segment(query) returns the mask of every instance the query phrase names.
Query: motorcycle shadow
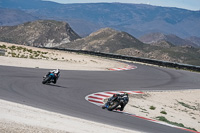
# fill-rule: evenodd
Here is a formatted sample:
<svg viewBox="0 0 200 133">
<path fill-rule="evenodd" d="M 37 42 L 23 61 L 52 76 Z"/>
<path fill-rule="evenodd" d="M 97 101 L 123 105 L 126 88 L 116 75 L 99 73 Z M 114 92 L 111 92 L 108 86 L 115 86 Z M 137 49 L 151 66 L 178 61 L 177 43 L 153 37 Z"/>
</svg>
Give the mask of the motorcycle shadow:
<svg viewBox="0 0 200 133">
<path fill-rule="evenodd" d="M 47 85 L 55 87 L 64 88 L 69 88 L 67 87 L 54 84 L 49 84 L 51 83 L 47 84 L 45 85 Z"/>
<path fill-rule="evenodd" d="M 112 110 L 112 112 L 123 114 L 128 115 L 135 115 L 124 111 L 116 110 Z"/>
</svg>

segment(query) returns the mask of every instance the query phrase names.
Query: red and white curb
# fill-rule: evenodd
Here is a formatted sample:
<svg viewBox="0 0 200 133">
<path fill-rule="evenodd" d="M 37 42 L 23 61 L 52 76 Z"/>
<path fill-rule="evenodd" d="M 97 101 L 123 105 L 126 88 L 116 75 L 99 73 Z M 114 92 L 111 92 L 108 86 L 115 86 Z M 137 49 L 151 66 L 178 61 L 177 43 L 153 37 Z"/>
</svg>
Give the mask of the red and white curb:
<svg viewBox="0 0 200 133">
<path fill-rule="evenodd" d="M 119 68 L 110 68 L 109 70 L 113 71 L 117 71 L 130 70 L 138 68 L 137 67 L 133 65 L 128 65 L 127 67 Z"/>
<path fill-rule="evenodd" d="M 111 97 L 112 95 L 117 93 L 122 94 L 126 92 L 129 94 L 141 94 L 144 92 L 136 91 L 108 91 L 106 92 L 99 92 L 91 94 L 86 96 L 85 99 L 91 103 L 96 104 L 94 105 L 100 106 L 104 105 L 104 99 L 107 98 Z"/>
<path fill-rule="evenodd" d="M 87 95 L 85 98 L 85 99 L 91 103 L 92 103 L 98 106 L 102 106 L 106 103 L 104 103 L 104 99 L 111 97 L 112 95 L 117 93 L 118 94 L 122 94 L 126 92 L 129 94 L 144 94 L 143 92 L 139 91 L 108 91 L 104 92 L 99 92 Z M 173 125 L 160 121 L 148 118 L 143 117 L 141 116 L 137 116 L 137 115 L 122 111 L 115 110 L 116 112 L 120 112 L 127 115 L 138 118 L 142 119 L 156 123 L 168 126 L 173 127 L 184 130 L 196 133 L 200 133 L 200 132 L 199 132 L 192 130 L 180 127 Z"/>
</svg>

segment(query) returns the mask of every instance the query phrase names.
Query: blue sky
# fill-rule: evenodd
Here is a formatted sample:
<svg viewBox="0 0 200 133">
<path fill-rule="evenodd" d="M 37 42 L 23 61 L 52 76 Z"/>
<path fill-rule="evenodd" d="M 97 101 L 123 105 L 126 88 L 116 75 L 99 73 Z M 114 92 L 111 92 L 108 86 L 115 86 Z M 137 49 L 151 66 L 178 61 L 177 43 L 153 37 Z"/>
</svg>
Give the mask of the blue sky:
<svg viewBox="0 0 200 133">
<path fill-rule="evenodd" d="M 52 1 L 60 3 L 66 3 L 64 4 L 71 3 L 91 3 L 108 2 L 113 2 L 130 3 L 135 3 L 140 4 L 140 3 L 153 5 L 169 7 L 175 7 L 187 9 L 192 10 L 200 10 L 200 0 L 44 0 L 47 1 Z"/>
</svg>

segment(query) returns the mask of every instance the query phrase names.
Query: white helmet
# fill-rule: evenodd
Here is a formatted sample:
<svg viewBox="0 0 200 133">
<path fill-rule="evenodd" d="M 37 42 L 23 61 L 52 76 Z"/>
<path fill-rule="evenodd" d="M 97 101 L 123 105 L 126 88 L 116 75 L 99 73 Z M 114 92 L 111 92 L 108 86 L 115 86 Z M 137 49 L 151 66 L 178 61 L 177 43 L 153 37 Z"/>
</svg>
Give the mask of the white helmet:
<svg viewBox="0 0 200 133">
<path fill-rule="evenodd" d="M 54 73 L 60 73 L 60 69 L 56 69 L 55 71 L 54 69 Z"/>
</svg>

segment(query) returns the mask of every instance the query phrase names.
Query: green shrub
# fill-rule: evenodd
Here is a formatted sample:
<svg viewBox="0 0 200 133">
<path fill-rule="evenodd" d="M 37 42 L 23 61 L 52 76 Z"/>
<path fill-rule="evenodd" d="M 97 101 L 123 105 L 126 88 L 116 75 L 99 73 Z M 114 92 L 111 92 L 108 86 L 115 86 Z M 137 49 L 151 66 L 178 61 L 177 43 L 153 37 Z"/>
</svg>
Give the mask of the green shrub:
<svg viewBox="0 0 200 133">
<path fill-rule="evenodd" d="M 20 58 L 25 58 L 25 55 L 21 55 Z"/>
<path fill-rule="evenodd" d="M 168 122 L 168 120 L 163 116 L 160 116 L 156 117 L 156 118 L 161 121 Z"/>
<path fill-rule="evenodd" d="M 20 46 L 21 47 L 17 47 L 17 50 L 22 50 L 24 48 Z"/>
<path fill-rule="evenodd" d="M 1 50 L 2 49 L 6 49 L 6 45 L 0 45 Z"/>
<path fill-rule="evenodd" d="M 16 50 L 16 46 L 12 45 L 11 48 L 12 50 Z"/>
<path fill-rule="evenodd" d="M 159 112 L 161 113 L 164 114 L 168 114 L 164 111 Z"/>
<path fill-rule="evenodd" d="M 155 110 L 157 108 L 153 106 L 150 106 L 151 111 L 152 110 Z"/>
<path fill-rule="evenodd" d="M 23 48 L 23 52 L 26 52 L 28 50 L 25 48 Z"/>
<path fill-rule="evenodd" d="M 38 57 L 39 55 L 40 54 L 36 54 L 35 57 Z"/>
<path fill-rule="evenodd" d="M 11 53 L 12 57 L 16 57 L 16 53 Z"/>
<path fill-rule="evenodd" d="M 33 59 L 34 59 L 33 55 L 30 55 L 30 58 Z"/>
<path fill-rule="evenodd" d="M 40 55 L 41 58 L 45 58 L 47 59 L 49 58 L 43 55 Z"/>
<path fill-rule="evenodd" d="M 42 54 L 47 54 L 49 52 L 42 52 Z"/>
<path fill-rule="evenodd" d="M 195 106 L 192 106 L 183 102 L 179 102 L 178 100 L 178 103 L 185 107 L 190 109 L 197 110 Z"/>
<path fill-rule="evenodd" d="M 186 127 L 181 123 L 173 122 L 168 120 L 163 116 L 159 116 L 155 118 L 159 120 L 167 123 L 170 124 L 181 127 L 186 128 L 191 130 L 198 131 L 196 129 L 188 127 Z"/>
<path fill-rule="evenodd" d="M 27 49 L 28 52 L 31 53 L 33 52 L 32 49 Z"/>
</svg>

